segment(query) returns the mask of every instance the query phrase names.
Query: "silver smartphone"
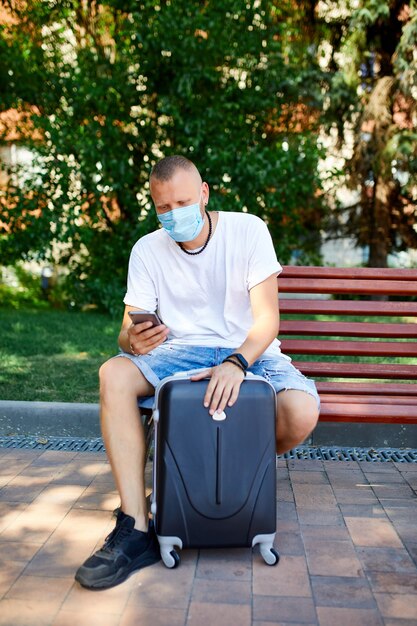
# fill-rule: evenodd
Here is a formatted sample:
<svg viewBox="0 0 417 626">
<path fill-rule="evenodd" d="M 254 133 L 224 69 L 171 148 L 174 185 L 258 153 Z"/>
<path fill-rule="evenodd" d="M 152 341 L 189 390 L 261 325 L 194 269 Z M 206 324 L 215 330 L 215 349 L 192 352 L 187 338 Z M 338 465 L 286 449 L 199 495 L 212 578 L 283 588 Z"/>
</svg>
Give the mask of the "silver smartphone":
<svg viewBox="0 0 417 626">
<path fill-rule="evenodd" d="M 148 311 L 129 311 L 128 313 L 131 319 L 134 324 L 142 323 L 150 320 L 153 324 L 153 326 L 157 326 L 163 323 L 161 321 L 156 313 Z"/>
</svg>

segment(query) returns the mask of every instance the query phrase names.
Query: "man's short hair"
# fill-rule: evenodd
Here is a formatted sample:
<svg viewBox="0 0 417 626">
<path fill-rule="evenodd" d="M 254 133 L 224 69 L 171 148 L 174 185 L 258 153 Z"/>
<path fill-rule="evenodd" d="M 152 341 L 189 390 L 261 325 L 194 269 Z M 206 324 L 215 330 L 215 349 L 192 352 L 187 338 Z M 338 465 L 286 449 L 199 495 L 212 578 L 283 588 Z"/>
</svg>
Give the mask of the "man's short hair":
<svg viewBox="0 0 417 626">
<path fill-rule="evenodd" d="M 176 171 L 180 169 L 191 171 L 193 170 L 199 173 L 194 163 L 185 157 L 178 155 L 172 155 L 174 156 L 169 156 L 162 159 L 155 164 L 151 170 L 150 179 L 154 178 L 161 181 L 167 181 L 171 179 Z"/>
</svg>

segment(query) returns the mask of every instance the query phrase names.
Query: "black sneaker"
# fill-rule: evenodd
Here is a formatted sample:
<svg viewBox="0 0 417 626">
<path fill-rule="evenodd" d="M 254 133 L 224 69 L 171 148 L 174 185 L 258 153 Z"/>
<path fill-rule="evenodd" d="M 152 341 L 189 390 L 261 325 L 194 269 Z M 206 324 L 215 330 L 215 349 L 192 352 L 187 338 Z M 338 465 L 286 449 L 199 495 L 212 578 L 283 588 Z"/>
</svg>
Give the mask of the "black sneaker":
<svg viewBox="0 0 417 626">
<path fill-rule="evenodd" d="M 92 589 L 103 589 L 112 587 L 124 581 L 132 572 L 155 563 L 161 559 L 159 546 L 152 521 L 149 522 L 148 532 L 142 532 L 134 529 L 135 519 L 120 511 L 117 516 L 116 526 L 106 539 L 103 547 L 90 557 L 86 561 L 76 572 L 75 579 L 84 587 Z"/>
</svg>

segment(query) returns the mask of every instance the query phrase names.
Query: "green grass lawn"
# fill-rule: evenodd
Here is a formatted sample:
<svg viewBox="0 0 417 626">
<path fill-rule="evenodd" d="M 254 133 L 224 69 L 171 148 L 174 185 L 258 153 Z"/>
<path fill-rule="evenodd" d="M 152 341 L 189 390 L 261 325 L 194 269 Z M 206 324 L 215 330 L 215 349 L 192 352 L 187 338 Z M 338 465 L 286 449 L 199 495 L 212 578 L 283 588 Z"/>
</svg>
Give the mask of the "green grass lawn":
<svg viewBox="0 0 417 626">
<path fill-rule="evenodd" d="M 98 402 L 98 387 L 97 372 L 103 362 L 118 351 L 117 338 L 120 326 L 120 320 L 115 320 L 105 315 L 93 312 L 77 312 L 35 309 L 17 310 L 0 308 L 0 400 L 54 401 L 71 402 Z"/>
</svg>

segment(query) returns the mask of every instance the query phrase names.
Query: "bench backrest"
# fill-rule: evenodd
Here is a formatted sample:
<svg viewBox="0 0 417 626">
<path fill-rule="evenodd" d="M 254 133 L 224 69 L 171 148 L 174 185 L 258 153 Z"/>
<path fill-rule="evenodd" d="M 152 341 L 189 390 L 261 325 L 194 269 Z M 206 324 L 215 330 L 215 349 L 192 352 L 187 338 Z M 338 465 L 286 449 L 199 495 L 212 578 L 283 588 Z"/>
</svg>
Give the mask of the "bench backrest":
<svg viewBox="0 0 417 626">
<path fill-rule="evenodd" d="M 417 363 L 417 270 L 400 269 L 307 267 L 297 266 L 285 266 L 278 280 L 281 313 L 280 336 L 283 351 L 292 357 L 296 366 L 305 374 L 318 380 L 318 387 L 322 400 L 331 402 L 333 394 L 346 395 L 346 401 L 368 396 L 368 403 L 377 402 L 378 395 L 393 396 L 398 407 L 403 402 L 408 403 L 404 409 L 396 410 L 399 417 L 403 411 L 405 422 L 409 405 L 417 401 Z M 391 417 L 387 415 L 387 421 L 398 421 Z"/>
</svg>

